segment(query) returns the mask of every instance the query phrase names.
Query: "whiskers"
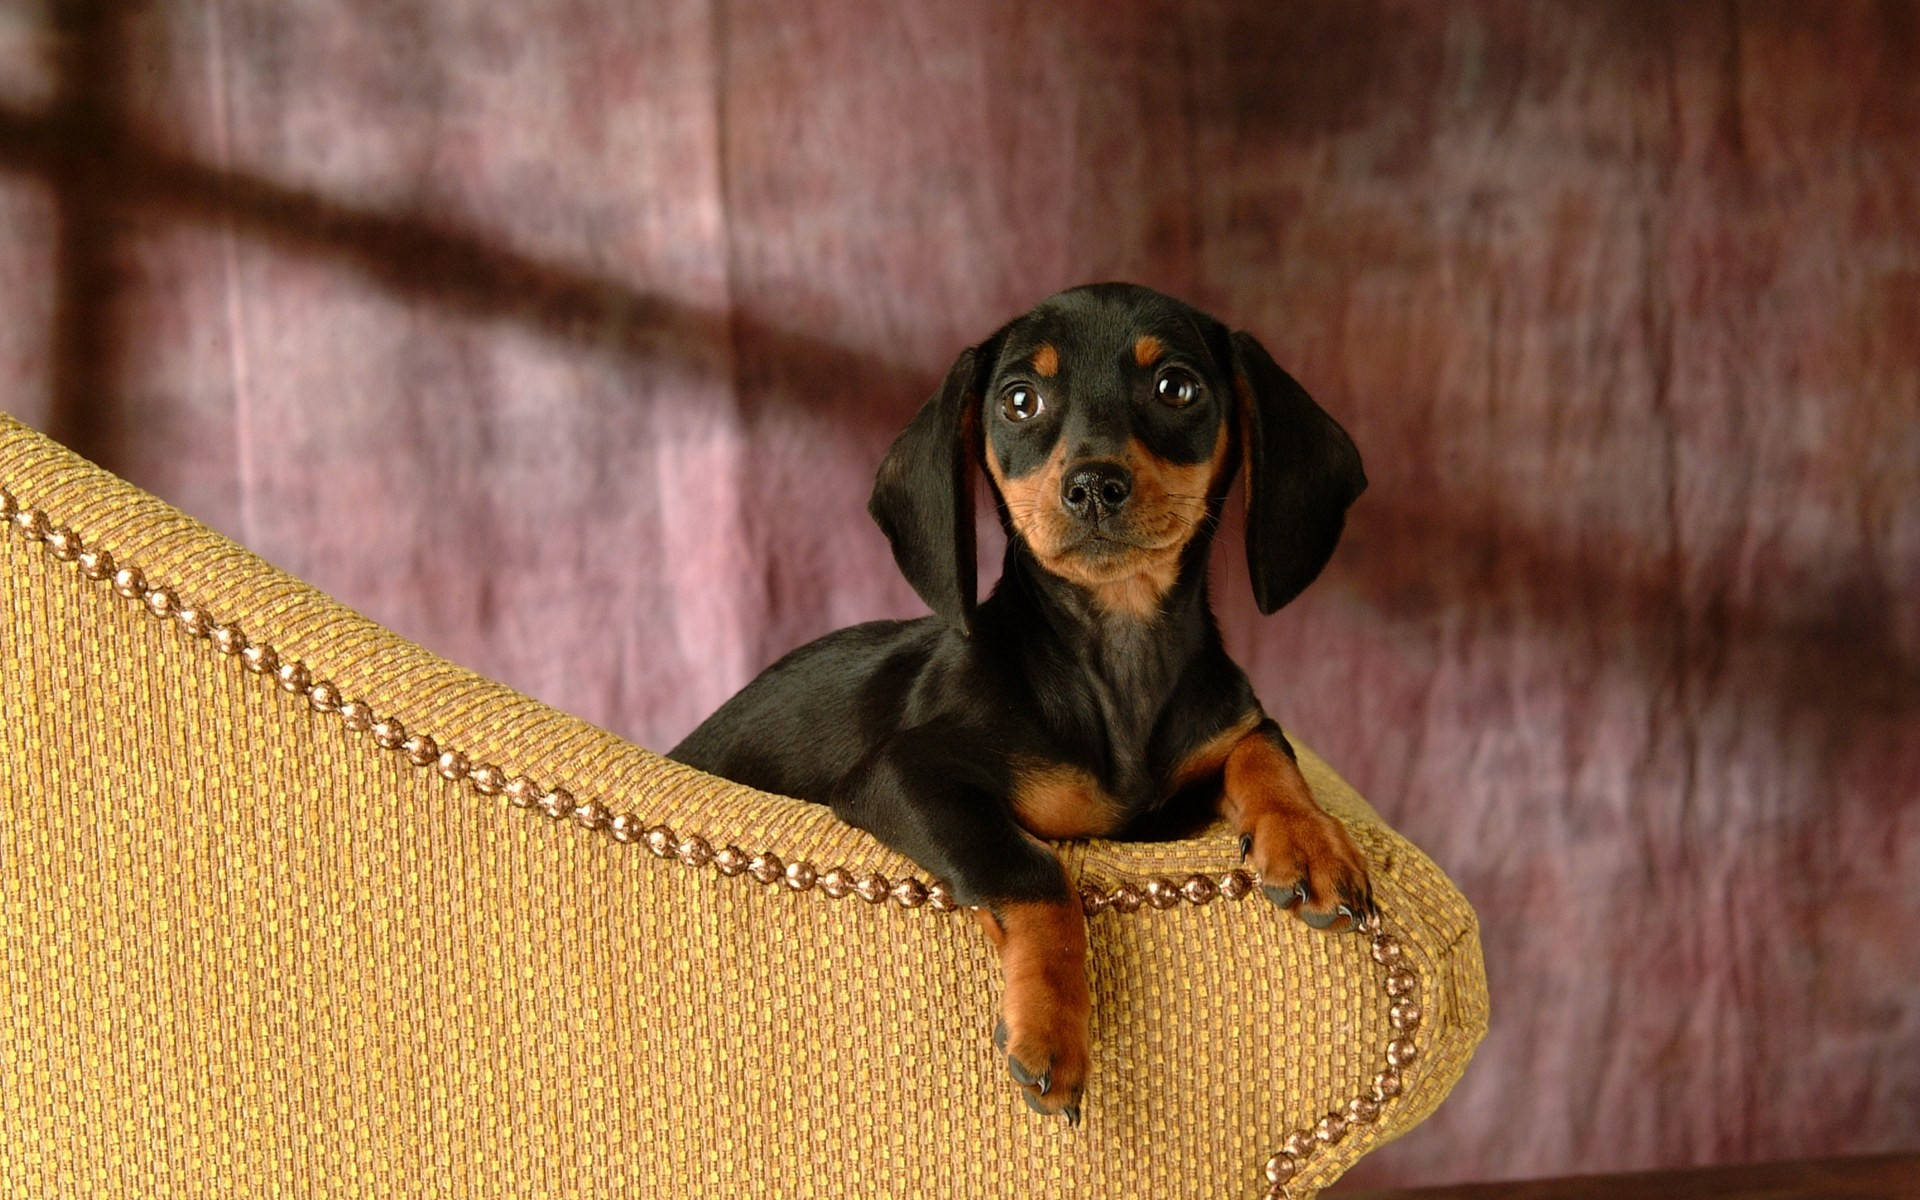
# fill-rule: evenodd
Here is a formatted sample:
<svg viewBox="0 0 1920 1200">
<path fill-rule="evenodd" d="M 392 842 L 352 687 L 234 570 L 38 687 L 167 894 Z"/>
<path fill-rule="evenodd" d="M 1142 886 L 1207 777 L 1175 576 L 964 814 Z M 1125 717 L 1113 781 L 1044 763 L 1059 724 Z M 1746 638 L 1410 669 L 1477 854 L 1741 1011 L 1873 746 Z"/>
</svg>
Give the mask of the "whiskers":
<svg viewBox="0 0 1920 1200">
<path fill-rule="evenodd" d="M 1008 488 L 1001 497 L 1013 534 L 1044 561 L 1058 563 L 1090 553 L 1093 557 L 1140 556 L 1153 561 L 1178 550 L 1195 538 L 1217 530 L 1219 516 L 1210 509 L 1208 495 L 1191 493 L 1160 493 L 1129 513 L 1122 523 L 1090 527 L 1067 516 L 1050 494 L 1032 491 L 1023 493 Z"/>
<path fill-rule="evenodd" d="M 1163 514 L 1167 522 L 1185 531 L 1187 538 L 1216 531 L 1219 525 L 1219 515 L 1208 506 L 1209 496 L 1179 493 L 1166 493 L 1166 499 L 1175 502 L 1168 507 Z"/>
</svg>

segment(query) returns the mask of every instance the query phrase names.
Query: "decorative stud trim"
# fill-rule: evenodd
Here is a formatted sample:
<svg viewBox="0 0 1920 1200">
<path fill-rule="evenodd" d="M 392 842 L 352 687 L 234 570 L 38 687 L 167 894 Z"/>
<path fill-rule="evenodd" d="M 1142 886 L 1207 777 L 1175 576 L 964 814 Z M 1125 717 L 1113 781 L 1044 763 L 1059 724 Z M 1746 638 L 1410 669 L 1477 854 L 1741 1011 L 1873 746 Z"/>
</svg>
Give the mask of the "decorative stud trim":
<svg viewBox="0 0 1920 1200">
<path fill-rule="evenodd" d="M 822 871 L 804 860 L 786 863 L 770 850 L 750 854 L 732 843 L 716 848 L 700 834 L 679 834 L 663 824 L 646 826 L 633 813 L 613 813 L 597 799 L 578 799 L 564 787 L 543 785 L 491 763 L 473 763 L 463 751 L 441 746 L 429 733 L 409 733 L 398 718 L 377 716 L 367 703 L 345 697 L 332 681 L 314 678 L 306 664 L 282 657 L 270 644 L 252 642 L 237 626 L 220 621 L 170 588 L 150 584 L 138 567 L 117 564 L 109 552 L 86 548 L 81 537 L 40 510 L 22 508 L 10 490 L 0 486 L 0 526 L 41 545 L 53 560 L 72 566 L 83 580 L 110 583 L 113 594 L 200 641 L 319 715 L 338 719 L 351 734 L 366 734 L 377 749 L 401 754 L 407 762 L 485 797 L 504 795 L 510 807 L 536 810 L 553 820 L 567 820 L 622 845 L 639 842 L 655 857 L 795 892 L 818 891 L 834 901 L 853 895 L 871 904 L 949 913 L 961 908 L 947 883 L 834 867 Z M 1423 1017 L 1414 972 L 1401 962 L 1403 950 L 1397 939 L 1378 924 L 1367 931 L 1372 959 L 1381 967 L 1395 1036 L 1384 1048 L 1384 1064 L 1365 1090 L 1309 1127 L 1289 1132 L 1264 1164 L 1265 1200 L 1292 1200 L 1291 1182 L 1321 1147 L 1339 1144 L 1353 1128 L 1375 1122 L 1404 1088 L 1403 1072 L 1419 1057 L 1415 1037 Z M 1084 913 L 1090 918 L 1110 909 L 1123 914 L 1208 904 L 1218 896 L 1238 902 L 1254 892 L 1255 876 L 1242 868 L 1218 874 L 1192 873 L 1177 881 L 1164 876 L 1105 885 L 1084 884 L 1079 891 Z"/>
<path fill-rule="evenodd" d="M 641 840 L 655 856 L 698 868 L 713 867 L 724 876 L 744 875 L 764 885 L 779 883 L 795 893 L 819 890 L 834 900 L 853 894 L 870 903 L 951 912 L 959 907 L 945 882 L 907 877 L 894 881 L 876 872 L 856 872 L 842 866 L 822 871 L 807 861 L 786 864 L 770 853 L 749 856 L 737 846 L 715 848 L 698 835 L 684 837 L 665 826 L 644 827 L 633 813 L 613 813 L 597 800 L 578 800 L 563 787 L 548 787 L 491 763 L 473 763 L 463 751 L 443 746 L 429 733 L 409 732 L 399 718 L 377 715 L 365 702 L 346 697 L 335 683 L 314 677 L 308 665 L 282 656 L 272 645 L 249 639 L 237 626 L 217 620 L 206 608 L 182 599 L 173 588 L 152 584 L 138 567 L 117 565 L 108 551 L 86 549 L 80 536 L 37 509 L 22 509 L 12 493 L 0 487 L 0 520 L 91 581 L 111 580 L 114 594 L 160 620 L 177 624 L 188 636 L 209 641 L 218 654 L 238 657 L 244 668 L 322 715 L 338 718 L 351 734 L 370 733 L 373 744 L 488 798 L 504 793 L 510 805 L 566 820 L 623 844 Z M 1161 876 L 1106 885 L 1085 884 L 1080 891 L 1083 910 L 1090 918 L 1110 909 L 1125 914 L 1189 904 L 1202 907 L 1219 896 L 1238 901 L 1253 893 L 1255 878 L 1247 870 L 1237 869 L 1218 874 L 1192 873 L 1178 879 Z"/>
</svg>

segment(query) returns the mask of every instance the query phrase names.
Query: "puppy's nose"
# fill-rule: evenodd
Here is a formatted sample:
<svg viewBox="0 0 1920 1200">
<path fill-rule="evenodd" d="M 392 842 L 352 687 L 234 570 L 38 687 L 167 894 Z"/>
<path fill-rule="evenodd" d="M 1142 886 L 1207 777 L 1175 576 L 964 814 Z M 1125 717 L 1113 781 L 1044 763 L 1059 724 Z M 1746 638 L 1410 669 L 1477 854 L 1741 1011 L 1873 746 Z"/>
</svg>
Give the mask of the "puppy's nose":
<svg viewBox="0 0 1920 1200">
<path fill-rule="evenodd" d="M 1095 462 L 1083 465 L 1070 471 L 1063 482 L 1062 497 L 1064 505 L 1071 514 L 1082 520 L 1096 519 L 1117 512 L 1131 493 L 1132 481 L 1129 471 L 1119 463 Z"/>
</svg>

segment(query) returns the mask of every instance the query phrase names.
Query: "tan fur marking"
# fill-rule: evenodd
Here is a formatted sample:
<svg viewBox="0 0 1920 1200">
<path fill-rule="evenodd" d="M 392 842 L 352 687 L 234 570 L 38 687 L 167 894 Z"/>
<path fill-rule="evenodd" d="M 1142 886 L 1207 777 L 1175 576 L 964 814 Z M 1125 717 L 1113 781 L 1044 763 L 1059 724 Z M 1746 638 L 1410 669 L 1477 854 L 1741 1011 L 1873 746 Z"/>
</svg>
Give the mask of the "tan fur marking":
<svg viewBox="0 0 1920 1200">
<path fill-rule="evenodd" d="M 1087 977 L 1087 934 L 1085 918 L 1076 901 L 1007 903 L 997 907 L 997 913 L 981 912 L 981 923 L 998 948 L 1004 983 L 1001 1014 L 1008 1030 L 1006 1052 L 1030 1072 L 1050 1075 L 1050 1088 L 1043 1093 L 1030 1086 L 1026 1089 L 1052 1112 L 1078 1101 L 1086 1081 L 1091 1000 Z"/>
<path fill-rule="evenodd" d="M 1295 762 L 1264 736 L 1244 736 L 1230 750 L 1224 763 L 1225 784 L 1222 803 L 1229 818 L 1244 823 L 1257 816 L 1275 813 L 1292 819 L 1306 809 L 1323 816 Z"/>
<path fill-rule="evenodd" d="M 1044 564 L 1057 554 L 1064 531 L 1065 514 L 1060 509 L 1060 493 L 1065 464 L 1065 446 L 1058 443 L 1040 469 L 1014 480 L 1007 475 L 989 438 L 985 455 L 988 471 L 1006 503 L 1016 531 Z"/>
<path fill-rule="evenodd" d="M 1344 902 L 1353 912 L 1364 912 L 1370 896 L 1366 863 L 1344 827 L 1316 802 L 1296 763 L 1266 737 L 1254 732 L 1239 742 L 1228 754 L 1224 768 L 1221 810 L 1237 831 L 1253 838 L 1250 859 L 1264 886 L 1285 888 L 1299 881 L 1307 886 L 1308 895 L 1302 909 L 1330 918 Z M 1342 916 L 1333 925 L 1344 928 L 1352 923 Z"/>
<path fill-rule="evenodd" d="M 1131 501 L 1141 537 L 1156 549 L 1139 552 L 1107 566 L 1118 568 L 1103 579 L 1075 580 L 1092 590 L 1096 605 L 1109 614 L 1144 619 L 1152 617 L 1178 578 L 1181 552 L 1207 518 L 1207 497 L 1225 459 L 1228 440 L 1224 424 L 1218 433 L 1213 451 L 1204 463 L 1176 464 L 1158 457 L 1136 442 L 1129 445 L 1126 462 L 1135 479 Z"/>
<path fill-rule="evenodd" d="M 1124 616 L 1144 621 L 1157 614 L 1162 599 L 1178 579 L 1178 555 L 1168 558 L 1162 558 L 1141 572 L 1105 582 L 1090 582 L 1085 584 L 1092 593 L 1095 605 L 1108 616 Z"/>
<path fill-rule="evenodd" d="M 1059 366 L 1059 353 L 1051 343 L 1042 343 L 1032 356 L 1031 362 L 1036 372 L 1043 378 L 1052 378 L 1057 374 Z"/>
<path fill-rule="evenodd" d="M 1132 552 L 1097 562 L 1062 552 L 1077 525 L 1058 500 L 1066 465 L 1063 445 L 1058 445 L 1040 469 L 1017 479 L 1007 476 L 989 440 L 986 456 L 987 469 L 1005 500 L 1016 531 L 1045 568 L 1091 592 L 1095 605 L 1107 614 L 1145 620 L 1152 617 L 1178 577 L 1181 551 L 1207 518 L 1207 496 L 1225 461 L 1229 439 L 1223 423 L 1209 459 L 1197 464 L 1174 464 L 1152 454 L 1136 442 L 1129 445 L 1125 463 L 1135 478 L 1126 533 L 1144 544 Z"/>
<path fill-rule="evenodd" d="M 1090 772 L 1073 766 L 1016 758 L 1014 764 L 1013 804 L 1022 826 L 1038 836 L 1052 840 L 1098 836 L 1110 833 L 1119 825 L 1120 807 Z"/>
<path fill-rule="evenodd" d="M 1190 751 L 1171 771 L 1164 790 L 1169 795 L 1215 774 L 1223 772 L 1227 758 L 1236 746 L 1262 722 L 1264 716 L 1257 710 L 1249 712 L 1229 726 Z"/>
<path fill-rule="evenodd" d="M 1165 344 L 1155 335 L 1141 335 L 1133 344 L 1133 357 L 1137 365 L 1143 368 L 1152 366 L 1165 352 Z"/>
</svg>

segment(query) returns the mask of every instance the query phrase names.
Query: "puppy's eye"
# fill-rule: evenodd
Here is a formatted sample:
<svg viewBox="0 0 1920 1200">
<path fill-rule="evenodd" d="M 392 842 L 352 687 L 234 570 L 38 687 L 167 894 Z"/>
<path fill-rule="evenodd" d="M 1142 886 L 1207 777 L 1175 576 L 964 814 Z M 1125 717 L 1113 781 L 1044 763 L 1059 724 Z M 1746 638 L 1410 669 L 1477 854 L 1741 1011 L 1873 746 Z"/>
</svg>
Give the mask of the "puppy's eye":
<svg viewBox="0 0 1920 1200">
<path fill-rule="evenodd" d="M 1202 384 L 1191 372 L 1180 368 L 1170 368 L 1160 374 L 1155 386 L 1156 395 L 1159 400 L 1170 407 L 1183 408 L 1193 403 L 1202 393 Z"/>
<path fill-rule="evenodd" d="M 1037 416 L 1045 407 L 1044 402 L 1036 390 L 1024 384 L 1016 384 L 1006 389 L 1002 396 L 1002 412 L 1008 420 L 1014 422 L 1024 422 Z"/>
</svg>

